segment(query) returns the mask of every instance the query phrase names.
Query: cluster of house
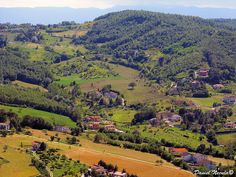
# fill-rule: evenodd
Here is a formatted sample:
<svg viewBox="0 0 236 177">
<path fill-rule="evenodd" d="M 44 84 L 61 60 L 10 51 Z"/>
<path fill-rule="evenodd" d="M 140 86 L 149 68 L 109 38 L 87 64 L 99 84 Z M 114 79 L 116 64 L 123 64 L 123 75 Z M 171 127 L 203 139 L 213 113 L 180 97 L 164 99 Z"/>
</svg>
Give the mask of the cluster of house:
<svg viewBox="0 0 236 177">
<path fill-rule="evenodd" d="M 225 104 L 230 105 L 236 104 L 236 96 L 226 96 L 228 97 L 224 97 L 222 100 Z"/>
<path fill-rule="evenodd" d="M 184 162 L 188 163 L 191 167 L 198 167 L 203 166 L 208 168 L 209 169 L 213 169 L 217 166 L 211 161 L 207 159 L 209 158 L 205 155 L 198 153 L 191 154 L 186 148 L 177 148 L 171 147 L 170 149 L 169 147 L 169 152 L 175 156 L 181 158 Z"/>
<path fill-rule="evenodd" d="M 105 91 L 95 90 L 97 91 L 92 91 L 88 93 L 88 98 L 95 101 L 100 101 L 102 98 L 110 100 L 117 100 L 115 99 L 120 98 L 119 105 L 124 106 L 125 106 L 125 102 L 124 98 L 123 98 L 119 95 L 120 94 L 114 91 Z"/>
<path fill-rule="evenodd" d="M 174 123 L 181 121 L 181 116 L 177 114 L 169 112 L 160 112 L 158 113 L 157 113 L 155 118 L 150 119 L 149 122 L 153 127 L 158 127 L 164 124 L 167 124 L 168 126 L 173 127 L 174 125 Z"/>
<path fill-rule="evenodd" d="M 198 77 L 208 77 L 209 75 L 209 69 L 205 68 L 200 68 L 199 70 L 195 71 L 195 75 L 196 79 Z"/>
<path fill-rule="evenodd" d="M 98 129 L 103 128 L 107 131 L 114 132 L 120 132 L 120 133 L 124 131 L 122 131 L 117 129 L 113 122 L 105 120 L 103 120 L 101 116 L 88 116 L 83 119 L 83 120 L 85 124 L 88 128 L 88 129 L 93 130 L 100 130 Z"/>
<path fill-rule="evenodd" d="M 228 122 L 224 124 L 224 128 L 226 128 L 231 129 L 236 128 L 236 123 L 234 122 Z"/>
<path fill-rule="evenodd" d="M 93 165 L 95 166 L 92 166 L 89 170 L 90 173 L 94 172 L 97 176 L 106 177 L 104 176 L 113 177 L 127 177 L 127 174 L 122 172 L 116 171 L 117 172 L 113 171 L 109 171 L 102 166 L 98 165 Z"/>
</svg>

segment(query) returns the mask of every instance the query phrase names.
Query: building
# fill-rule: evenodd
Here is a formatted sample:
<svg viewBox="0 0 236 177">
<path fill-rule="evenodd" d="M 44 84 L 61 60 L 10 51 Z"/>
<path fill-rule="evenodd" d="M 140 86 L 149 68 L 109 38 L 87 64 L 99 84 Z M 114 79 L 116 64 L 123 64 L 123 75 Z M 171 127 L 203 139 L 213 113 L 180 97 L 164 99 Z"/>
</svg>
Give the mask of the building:
<svg viewBox="0 0 236 177">
<path fill-rule="evenodd" d="M 214 87 L 212 88 L 216 90 L 219 89 L 223 89 L 224 87 L 224 85 L 220 84 L 216 84 L 211 87 Z"/>
<path fill-rule="evenodd" d="M 104 96 L 112 99 L 116 99 L 118 97 L 118 93 L 114 92 L 110 91 L 112 92 L 106 92 L 105 91 Z"/>
<path fill-rule="evenodd" d="M 162 121 L 160 119 L 156 118 L 153 118 L 149 120 L 149 122 L 153 127 L 157 127 L 161 125 Z"/>
<path fill-rule="evenodd" d="M 201 68 L 196 72 L 196 76 L 199 77 L 208 77 L 209 73 L 209 69 L 205 68 Z"/>
<path fill-rule="evenodd" d="M 38 151 L 40 148 L 42 142 L 37 141 L 33 141 L 35 142 L 32 142 L 32 151 Z"/>
<path fill-rule="evenodd" d="M 101 116 L 87 116 L 89 117 L 85 117 L 84 120 L 86 122 L 100 122 L 101 120 Z"/>
<path fill-rule="evenodd" d="M 54 129 L 55 131 L 69 133 L 70 132 L 70 128 L 63 126 L 55 126 Z"/>
<path fill-rule="evenodd" d="M 181 116 L 177 114 L 169 112 L 160 112 L 156 114 L 156 118 L 161 119 L 159 120 L 166 121 L 167 120 L 171 122 L 177 122 L 181 120 Z"/>
<path fill-rule="evenodd" d="M 111 177 L 127 177 L 127 175 L 128 174 L 124 173 L 118 171 L 112 174 L 114 175 Z"/>
<path fill-rule="evenodd" d="M 100 127 L 100 122 L 93 122 L 89 124 L 88 127 L 90 130 L 98 130 Z"/>
<path fill-rule="evenodd" d="M 234 96 L 226 96 L 228 97 L 224 97 L 222 101 L 226 104 L 231 105 L 236 104 L 236 97 Z"/>
<path fill-rule="evenodd" d="M 97 176 L 106 176 L 107 174 L 107 170 L 103 167 L 99 165 L 95 165 L 91 167 L 91 171 L 95 172 Z"/>
<path fill-rule="evenodd" d="M 193 80 L 191 84 L 193 88 L 200 88 L 201 86 L 201 82 L 196 80 L 194 80 L 194 82 Z"/>
<path fill-rule="evenodd" d="M 0 130 L 10 130 L 10 123 L 0 123 Z"/>
<path fill-rule="evenodd" d="M 189 154 L 188 150 L 185 148 L 177 148 L 171 147 L 170 149 L 169 147 L 169 152 L 174 155 L 177 156 L 185 156 Z"/>
<path fill-rule="evenodd" d="M 236 128 L 236 124 L 233 122 L 228 122 L 224 124 L 225 129 L 226 128 L 231 128 L 229 129 Z"/>
<path fill-rule="evenodd" d="M 205 155 L 198 153 L 194 154 L 188 154 L 184 156 L 183 157 L 183 161 L 184 161 L 191 164 L 191 165 L 196 166 L 203 166 L 208 168 L 209 169 L 214 169 L 215 167 L 214 163 L 211 161 L 207 159 L 209 158 Z"/>
<path fill-rule="evenodd" d="M 115 125 L 111 124 L 109 125 L 105 125 L 104 129 L 107 131 L 111 131 L 115 132 L 116 130 L 116 129 Z"/>
</svg>

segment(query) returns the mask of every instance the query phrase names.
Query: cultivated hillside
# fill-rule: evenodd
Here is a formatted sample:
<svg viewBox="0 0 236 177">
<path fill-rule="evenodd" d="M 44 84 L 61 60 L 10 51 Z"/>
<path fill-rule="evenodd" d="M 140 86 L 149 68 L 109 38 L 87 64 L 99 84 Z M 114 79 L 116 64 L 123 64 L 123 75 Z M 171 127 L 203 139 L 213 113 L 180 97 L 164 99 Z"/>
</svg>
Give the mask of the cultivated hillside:
<svg viewBox="0 0 236 177">
<path fill-rule="evenodd" d="M 235 74 L 236 74 L 235 66 L 236 62 L 236 31 L 233 23 L 217 20 L 207 20 L 196 17 L 164 14 L 144 11 L 128 11 L 112 13 L 102 16 L 94 20 L 94 24 L 90 31 L 84 36 L 74 40 L 74 44 L 85 44 L 90 49 L 97 50 L 98 54 L 102 53 L 113 58 L 114 61 L 140 69 L 145 75 L 154 80 L 161 81 L 168 79 L 175 80 L 177 75 L 186 76 L 192 76 L 194 71 L 201 67 L 210 67 L 209 81 L 220 82 L 227 80 L 236 80 Z"/>
</svg>

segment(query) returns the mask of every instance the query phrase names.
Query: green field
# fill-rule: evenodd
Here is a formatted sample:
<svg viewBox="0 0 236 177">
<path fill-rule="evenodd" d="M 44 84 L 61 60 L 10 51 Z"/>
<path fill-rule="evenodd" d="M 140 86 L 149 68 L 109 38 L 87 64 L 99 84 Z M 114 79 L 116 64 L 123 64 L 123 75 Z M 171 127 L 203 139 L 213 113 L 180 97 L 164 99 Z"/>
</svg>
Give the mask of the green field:
<svg viewBox="0 0 236 177">
<path fill-rule="evenodd" d="M 101 80 L 87 81 L 82 84 L 81 85 L 81 90 L 85 92 L 92 91 L 90 90 L 100 89 L 104 87 L 106 85 L 111 84 L 113 89 L 123 94 L 125 99 L 127 102 L 127 104 L 148 103 L 152 102 L 151 103 L 155 102 L 159 99 L 164 99 L 164 95 L 160 95 L 160 91 L 157 85 L 149 85 L 149 81 L 144 80 L 139 77 L 139 71 L 123 66 L 119 65 L 109 64 L 110 68 L 116 73 L 118 73 L 121 77 L 114 79 L 107 79 Z M 133 89 L 135 90 L 130 90 L 129 91 L 128 86 L 131 82 L 134 82 L 138 85 Z M 91 83 L 93 83 L 93 87 L 91 87 Z"/>
<path fill-rule="evenodd" d="M 26 108 L 16 107 L 10 106 L 0 105 L 0 109 L 2 109 L 14 112 L 17 114 L 21 117 L 26 116 L 24 115 L 29 115 L 43 118 L 45 120 L 55 125 L 62 125 L 70 127 L 75 127 L 76 125 L 76 123 L 74 122 L 68 117 L 56 114 L 48 112 L 37 110 L 30 108 Z"/>
<path fill-rule="evenodd" d="M 210 143 L 208 143 L 206 138 L 205 136 L 201 136 L 204 138 L 201 140 L 200 139 L 201 135 L 198 133 L 194 133 L 190 131 L 186 130 L 185 131 L 181 130 L 178 128 L 172 128 L 168 127 L 164 128 L 153 128 L 149 129 L 147 125 L 143 125 L 141 126 L 132 126 L 131 128 L 127 128 L 127 130 L 133 131 L 134 130 L 139 130 L 139 131 L 143 137 L 151 138 L 149 137 L 151 137 L 159 141 L 160 141 L 163 139 L 168 142 L 170 142 L 176 145 L 184 147 L 186 146 L 192 148 L 190 149 L 196 150 L 196 148 L 201 144 L 205 144 L 208 148 L 210 145 Z M 220 151 L 223 149 L 219 147 L 218 147 L 214 147 Z"/>
<path fill-rule="evenodd" d="M 65 85 L 65 86 L 70 84 L 70 83 L 75 81 L 76 83 L 80 85 L 81 84 L 90 83 L 98 81 L 107 80 L 119 80 L 120 78 L 120 76 L 113 76 L 106 78 L 97 78 L 85 80 L 85 79 L 80 78 L 78 74 L 74 74 L 70 76 L 60 77 L 58 78 L 61 80 L 55 82 L 61 85 Z"/>
<path fill-rule="evenodd" d="M 130 110 L 122 109 L 116 108 L 118 109 L 113 109 L 108 111 L 108 113 L 112 113 L 112 118 L 111 116 L 112 121 L 118 122 L 121 123 L 130 123 L 134 117 L 134 116 L 136 113 L 136 111 L 134 110 Z"/>
<path fill-rule="evenodd" d="M 229 133 L 231 134 L 227 134 L 217 135 L 217 139 L 220 145 L 221 144 L 226 145 L 230 143 L 231 142 L 235 142 L 236 140 L 236 133 Z"/>
</svg>

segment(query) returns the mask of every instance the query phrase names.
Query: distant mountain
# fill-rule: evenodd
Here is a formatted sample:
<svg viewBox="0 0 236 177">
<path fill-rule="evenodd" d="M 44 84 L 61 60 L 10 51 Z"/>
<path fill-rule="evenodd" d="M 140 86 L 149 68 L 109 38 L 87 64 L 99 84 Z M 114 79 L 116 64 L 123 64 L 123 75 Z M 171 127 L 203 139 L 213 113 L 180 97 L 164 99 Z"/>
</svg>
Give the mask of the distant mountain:
<svg viewBox="0 0 236 177">
<path fill-rule="evenodd" d="M 73 21 L 81 23 L 86 21 L 90 21 L 94 19 L 96 17 L 106 13 L 111 12 L 108 10 L 104 10 L 93 8 L 84 9 L 62 8 L 54 8 L 48 7 L 46 8 L 0 8 L 0 23 L 4 23 L 8 22 L 18 24 L 22 23 L 43 24 L 53 24 L 58 23 L 64 21 Z"/>
<path fill-rule="evenodd" d="M 75 9 L 73 8 L 44 7 L 34 8 L 0 8 L 0 23 L 4 23 L 7 22 L 19 24 L 22 23 L 28 23 L 39 24 L 37 23 L 45 24 L 49 24 L 58 23 L 62 21 L 74 21 L 82 23 L 86 21 L 90 21 L 99 16 L 106 14 L 106 13 L 120 11 L 128 9 L 139 10 L 146 10 L 156 12 L 161 12 L 166 13 L 186 15 L 197 16 L 204 18 L 236 18 L 236 10 L 232 9 L 208 8 L 186 7 L 173 6 L 155 5 L 151 5 L 147 6 L 116 6 L 112 8 L 108 9 L 88 8 Z"/>
<path fill-rule="evenodd" d="M 215 20 L 209 20 L 198 17 L 166 14 L 146 11 L 141 11 L 128 10 L 120 12 L 112 13 L 96 18 L 92 29 L 84 36 L 74 40 L 74 44 L 83 44 L 99 54 L 105 54 L 115 62 L 137 68 L 150 79 L 160 81 L 167 79 L 175 80 L 181 77 L 193 77 L 193 72 L 202 67 L 206 67 L 210 68 L 208 81 L 217 83 L 229 80 L 236 81 L 236 31 L 235 20 L 225 20 L 221 19 Z"/>
</svg>

